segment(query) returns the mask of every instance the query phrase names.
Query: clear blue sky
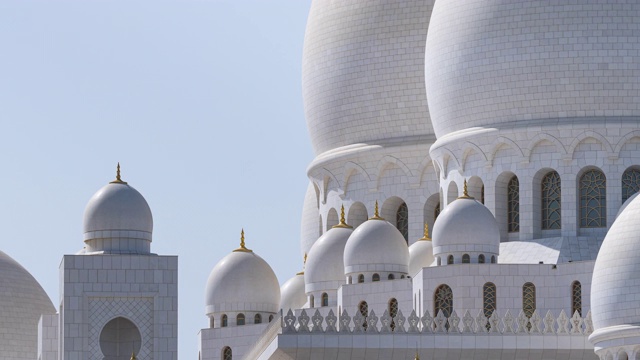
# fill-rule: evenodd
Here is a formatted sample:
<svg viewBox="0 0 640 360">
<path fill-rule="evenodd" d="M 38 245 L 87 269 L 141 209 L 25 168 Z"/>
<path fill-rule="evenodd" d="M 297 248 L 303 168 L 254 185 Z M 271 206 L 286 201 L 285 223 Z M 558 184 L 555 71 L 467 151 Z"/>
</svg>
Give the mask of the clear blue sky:
<svg viewBox="0 0 640 360">
<path fill-rule="evenodd" d="M 0 156 L 2 167 L 0 178 L 0 248 L 27 268 L 42 285 L 55 304 L 59 304 L 58 267 L 63 254 L 73 254 L 82 248 L 82 216 L 87 201 L 98 189 L 114 178 L 116 162 L 121 162 L 123 178 L 145 195 L 154 215 L 153 253 L 179 256 L 179 348 L 181 360 L 197 358 L 197 331 L 207 325 L 203 303 L 205 282 L 213 266 L 238 245 L 240 228 L 245 227 L 247 244 L 272 265 L 281 284 L 302 268 L 299 240 L 302 203 L 307 184 L 306 167 L 313 157 L 305 122 L 301 92 L 301 60 L 305 25 L 311 0 L 111 1 L 0 1 Z"/>
</svg>

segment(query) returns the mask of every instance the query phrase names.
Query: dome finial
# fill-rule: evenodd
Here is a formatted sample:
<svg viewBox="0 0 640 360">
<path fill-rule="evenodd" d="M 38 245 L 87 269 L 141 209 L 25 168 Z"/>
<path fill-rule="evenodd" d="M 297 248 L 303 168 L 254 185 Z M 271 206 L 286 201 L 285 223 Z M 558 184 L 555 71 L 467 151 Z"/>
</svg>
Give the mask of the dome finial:
<svg viewBox="0 0 640 360">
<path fill-rule="evenodd" d="M 467 181 L 468 180 L 464 179 L 463 188 L 463 195 L 457 198 L 462 199 L 474 199 L 473 197 L 469 196 L 468 191 L 468 186 Z"/>
<path fill-rule="evenodd" d="M 134 351 L 132 351 L 132 354 L 130 360 L 137 360 L 136 356 Z"/>
<path fill-rule="evenodd" d="M 111 183 L 127 184 L 127 182 L 122 181 L 121 178 L 120 166 L 119 161 L 117 164 L 117 168 L 116 179 L 110 182 Z"/>
<path fill-rule="evenodd" d="M 304 253 L 303 262 L 303 271 L 301 271 L 295 274 L 298 275 L 304 275 L 304 271 L 306 267 L 307 257 L 307 253 Z"/>
<path fill-rule="evenodd" d="M 420 360 L 418 352 L 416 350 L 416 356 L 415 354 L 414 360 Z"/>
<path fill-rule="evenodd" d="M 309 254 L 305 253 L 303 259 L 303 265 L 306 265 L 308 255 Z"/>
<path fill-rule="evenodd" d="M 379 216 L 379 212 L 378 201 L 376 200 L 374 208 L 374 216 L 368 219 L 371 220 L 383 220 L 385 219 Z"/>
<path fill-rule="evenodd" d="M 430 241 L 432 239 L 429 236 L 429 230 L 428 225 L 426 222 L 424 225 L 424 230 L 423 237 L 418 240 L 426 240 Z"/>
<path fill-rule="evenodd" d="M 345 214 L 344 205 L 342 205 L 341 208 L 341 215 L 339 224 L 333 226 L 333 228 L 353 228 L 353 227 L 347 224 L 345 220 Z"/>
<path fill-rule="evenodd" d="M 245 238 L 244 229 L 241 230 L 240 247 L 234 250 L 234 252 L 251 252 L 253 251 L 245 247 Z"/>
</svg>

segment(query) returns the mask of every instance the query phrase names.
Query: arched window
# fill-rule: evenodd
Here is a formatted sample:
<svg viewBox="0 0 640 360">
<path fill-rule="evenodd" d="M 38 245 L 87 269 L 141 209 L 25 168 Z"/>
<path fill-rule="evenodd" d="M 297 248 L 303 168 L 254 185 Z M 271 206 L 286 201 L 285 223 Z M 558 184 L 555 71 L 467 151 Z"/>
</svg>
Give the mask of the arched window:
<svg viewBox="0 0 640 360">
<path fill-rule="evenodd" d="M 232 360 L 232 351 L 230 347 L 224 347 L 222 351 L 222 359 L 225 360 Z"/>
<path fill-rule="evenodd" d="M 481 253 L 478 257 L 478 263 L 482 264 L 485 263 L 485 256 L 482 254 Z"/>
<path fill-rule="evenodd" d="M 227 327 L 228 325 L 228 318 L 226 314 L 223 314 L 221 318 L 221 327 Z"/>
<path fill-rule="evenodd" d="M 486 318 L 489 319 L 497 307 L 497 303 L 496 296 L 497 298 L 496 289 L 496 285 L 490 282 L 486 282 L 483 287 L 483 313 Z M 490 329 L 490 325 L 487 321 L 487 329 Z"/>
<path fill-rule="evenodd" d="M 535 286 L 532 282 L 528 282 L 523 285 L 522 292 L 522 296 L 523 312 L 527 318 L 531 318 L 536 309 L 536 291 Z M 528 323 L 526 328 L 530 329 L 531 325 Z"/>
<path fill-rule="evenodd" d="M 136 324 L 128 319 L 123 317 L 116 317 L 105 324 L 100 332 L 99 339 L 99 347 L 105 359 L 121 359 L 128 358 L 132 352 L 139 353 L 142 342 L 142 336 Z M 14 358 L 5 354 L 4 358 Z"/>
<path fill-rule="evenodd" d="M 439 215 L 440 213 L 440 202 L 438 202 L 435 207 L 434 210 L 434 223 L 435 221 Z"/>
<path fill-rule="evenodd" d="M 361 301 L 359 304 L 358 309 L 361 315 L 365 318 L 368 316 L 368 305 L 366 301 Z M 364 329 L 366 330 L 368 326 L 366 319 L 363 324 Z"/>
<path fill-rule="evenodd" d="M 507 195 L 507 214 L 508 232 L 519 232 L 519 181 L 517 176 L 513 176 L 508 182 Z"/>
<path fill-rule="evenodd" d="M 398 311 L 398 302 L 395 298 L 391 298 L 388 304 L 388 309 L 389 315 L 393 318 L 397 317 Z M 390 326 L 392 331 L 396 330 L 395 329 L 395 321 L 392 319 Z"/>
<path fill-rule="evenodd" d="M 322 296 L 321 306 L 324 307 L 328 306 L 328 295 L 327 293 L 323 293 Z"/>
<path fill-rule="evenodd" d="M 315 306 L 315 300 L 313 295 L 309 295 L 309 302 L 310 308 L 314 308 Z"/>
<path fill-rule="evenodd" d="M 468 254 L 464 254 L 462 257 L 462 263 L 468 263 L 466 264 L 470 263 L 470 256 Z"/>
<path fill-rule="evenodd" d="M 636 169 L 628 169 L 623 173 L 621 182 L 622 188 L 622 203 L 623 203 L 640 190 L 640 170 Z"/>
<path fill-rule="evenodd" d="M 605 176 L 601 171 L 595 170 L 588 170 L 581 176 L 579 181 L 580 211 L 580 227 L 585 228 L 589 228 L 606 227 L 606 180 Z"/>
<path fill-rule="evenodd" d="M 262 318 L 260 314 L 256 314 L 254 317 L 254 324 L 258 324 L 262 323 Z"/>
<path fill-rule="evenodd" d="M 491 263 L 496 263 L 496 257 L 495 256 L 491 256 Z"/>
<path fill-rule="evenodd" d="M 237 315 L 236 323 L 238 326 L 245 325 L 245 315 L 241 313 Z"/>
<path fill-rule="evenodd" d="M 572 308 L 571 315 L 572 315 L 577 311 L 580 316 L 582 316 L 582 298 L 581 283 L 578 281 L 574 281 L 572 284 Z"/>
<path fill-rule="evenodd" d="M 561 182 L 559 174 L 553 171 L 546 174 L 543 178 L 541 184 L 542 216 L 542 230 L 561 229 Z"/>
<path fill-rule="evenodd" d="M 269 323 L 270 322 L 273 320 L 274 316 L 272 315 L 270 315 L 268 319 Z"/>
<path fill-rule="evenodd" d="M 447 264 L 449 265 L 454 263 L 454 259 L 453 255 L 449 255 L 447 259 Z"/>
<path fill-rule="evenodd" d="M 394 280 L 395 276 L 394 278 L 394 274 L 389 274 L 388 276 L 388 280 Z"/>
<path fill-rule="evenodd" d="M 451 289 L 448 285 L 444 284 L 439 286 L 436 290 L 434 294 L 434 315 L 437 315 L 440 311 L 448 319 L 453 311 L 453 294 Z M 448 321 L 446 324 L 447 331 L 449 327 Z"/>
<path fill-rule="evenodd" d="M 375 282 L 380 281 L 380 275 L 378 273 L 374 273 L 372 277 L 372 281 Z"/>
<path fill-rule="evenodd" d="M 407 204 L 403 202 L 399 207 L 396 214 L 396 221 L 397 229 L 400 231 L 408 244 L 408 209 Z"/>
<path fill-rule="evenodd" d="M 358 283 L 364 283 L 364 276 L 365 275 L 362 274 L 358 275 Z"/>
</svg>

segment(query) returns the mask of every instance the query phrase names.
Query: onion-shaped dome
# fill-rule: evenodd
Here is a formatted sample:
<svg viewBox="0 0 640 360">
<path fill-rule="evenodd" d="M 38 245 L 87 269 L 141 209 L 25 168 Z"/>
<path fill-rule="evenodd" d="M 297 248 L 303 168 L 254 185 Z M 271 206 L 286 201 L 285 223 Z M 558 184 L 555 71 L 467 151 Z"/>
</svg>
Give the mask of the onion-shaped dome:
<svg viewBox="0 0 640 360">
<path fill-rule="evenodd" d="M 8 255 L 0 251 L 0 352 L 3 358 L 18 359 L 37 359 L 37 348 L 38 324 L 41 314 L 55 314 L 56 310 L 50 299 L 40 285 L 28 271 Z"/>
<path fill-rule="evenodd" d="M 303 254 L 308 254 L 314 242 L 318 239 L 320 235 L 318 223 L 319 219 L 318 200 L 313 183 L 309 182 L 309 184 L 305 196 L 302 210 L 301 223 L 301 248 Z"/>
<path fill-rule="evenodd" d="M 434 262 L 433 248 L 433 244 L 428 232 L 428 225 L 425 223 L 424 232 L 424 236 L 410 246 L 409 247 L 409 275 L 413 277 L 423 268 L 428 267 Z"/>
<path fill-rule="evenodd" d="M 373 217 L 366 221 L 353 231 L 347 242 L 344 252 L 344 273 L 348 276 L 360 273 L 377 273 L 381 274 L 385 273 L 407 275 L 409 268 L 409 251 L 406 241 L 400 232 L 396 227 L 379 216 L 377 203 L 376 201 L 375 213 Z"/>
<path fill-rule="evenodd" d="M 280 288 L 281 298 L 280 307 L 285 313 L 289 310 L 302 309 L 307 300 L 305 292 L 304 273 L 300 272 L 285 282 Z"/>
<path fill-rule="evenodd" d="M 244 242 L 244 231 L 242 231 L 240 247 L 223 258 L 212 270 L 208 279 L 205 291 L 205 309 L 207 315 L 223 312 L 246 311 L 276 313 L 279 309 L 281 297 L 279 283 L 274 272 L 267 262 L 252 251 L 246 248 Z"/>
<path fill-rule="evenodd" d="M 539 119 L 551 119 L 554 125 L 575 124 L 575 118 L 640 116 L 640 63 L 631 61 L 627 52 L 618 49 L 631 48 L 640 42 L 640 33 L 621 29 L 635 29 L 640 13 L 636 0 L 623 0 L 607 3 L 604 15 L 602 0 L 583 0 L 577 6 L 574 0 L 558 0 L 549 2 L 519 1 L 450 0 L 436 1 L 430 21 L 425 52 L 425 80 L 430 113 L 436 135 L 439 139 L 449 133 L 474 127 L 500 128 Z M 580 39 L 588 39 L 587 45 Z"/>
<path fill-rule="evenodd" d="M 305 113 L 312 144 L 316 155 L 343 146 L 360 143 L 368 143 L 413 135 L 433 137 L 433 133 L 428 112 L 424 82 L 424 45 L 434 0 L 408 0 L 399 2 L 390 0 L 362 1 L 343 1 L 313 0 L 308 18 L 303 51 L 302 78 Z"/>
<path fill-rule="evenodd" d="M 609 230 L 601 246 L 596 259 L 593 273 L 591 289 L 591 308 L 595 332 L 592 337 L 598 337 L 596 333 L 602 334 L 604 329 L 618 326 L 633 325 L 637 328 L 637 337 L 640 331 L 640 288 L 640 246 L 640 198 L 636 197 L 617 218 Z"/>
<path fill-rule="evenodd" d="M 342 206 L 340 223 L 329 230 L 316 241 L 309 252 L 305 269 L 305 291 L 307 294 L 315 291 L 336 290 L 345 283 L 344 268 L 344 253 L 345 247 L 349 238 L 353 232 L 353 228 L 345 223 L 344 205 Z"/>
<path fill-rule="evenodd" d="M 86 253 L 100 252 L 105 253 L 149 253 L 152 239 L 153 223 L 152 213 L 144 197 L 134 188 L 121 180 L 119 163 L 116 179 L 97 191 L 88 202 L 84 214 L 84 239 L 86 246 Z"/>
<path fill-rule="evenodd" d="M 470 262 L 478 262 L 478 255 L 495 256 L 499 255 L 500 237 L 498 224 L 490 210 L 481 203 L 468 195 L 466 180 L 464 186 L 464 195 L 451 203 L 440 213 L 434 225 L 433 238 L 433 250 L 434 256 L 447 255 L 452 255 L 457 258 L 466 254 L 470 256 Z"/>
</svg>

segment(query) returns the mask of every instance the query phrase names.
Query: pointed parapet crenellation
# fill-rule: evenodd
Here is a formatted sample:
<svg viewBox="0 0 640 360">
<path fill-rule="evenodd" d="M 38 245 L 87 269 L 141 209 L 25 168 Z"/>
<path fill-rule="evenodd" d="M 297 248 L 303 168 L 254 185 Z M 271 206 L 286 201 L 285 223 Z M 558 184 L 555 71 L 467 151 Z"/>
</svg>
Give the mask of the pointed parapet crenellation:
<svg viewBox="0 0 640 360">
<path fill-rule="evenodd" d="M 584 328 L 584 333 L 585 335 L 589 335 L 594 331 L 592 318 L 591 311 L 590 309 L 587 315 L 584 319 L 585 329 Z"/>
<path fill-rule="evenodd" d="M 405 325 L 406 319 L 400 309 L 398 309 L 398 312 L 394 318 L 394 324 L 395 324 L 394 328 L 394 332 L 399 333 L 404 333 L 405 331 Z"/>
<path fill-rule="evenodd" d="M 460 331 L 459 327 L 460 319 L 455 310 L 454 310 L 449 317 L 447 321 L 448 321 L 449 326 L 448 327 L 448 332 L 451 333 L 459 333 Z"/>
<path fill-rule="evenodd" d="M 392 331 L 391 327 L 393 319 L 392 318 L 387 310 L 386 309 L 380 319 L 381 324 L 380 333 L 388 333 Z"/>
<path fill-rule="evenodd" d="M 321 333 L 325 331 L 323 331 L 322 323 L 324 322 L 324 318 L 323 317 L 318 309 L 317 308 L 314 314 L 311 319 L 312 323 L 312 327 L 311 332 L 317 333 Z"/>
<path fill-rule="evenodd" d="M 528 333 L 529 331 L 530 324 L 529 323 L 529 318 L 525 315 L 524 311 L 520 310 L 519 314 L 516 320 L 518 327 L 517 331 L 515 332 L 518 334 Z"/>
<path fill-rule="evenodd" d="M 422 332 L 425 333 L 430 333 L 434 331 L 434 327 L 433 318 L 430 314 L 428 310 L 425 310 L 425 311 L 421 319 L 422 327 Z"/>
<path fill-rule="evenodd" d="M 568 334 L 569 332 L 569 319 L 566 314 L 564 310 L 565 309 L 562 309 L 559 316 L 557 320 L 558 327 L 557 334 Z"/>
<path fill-rule="evenodd" d="M 570 330 L 572 335 L 582 334 L 583 332 L 582 330 L 584 321 L 577 310 L 576 310 L 570 320 L 571 326 L 571 330 Z"/>
<path fill-rule="evenodd" d="M 377 326 L 378 322 L 378 318 L 375 313 L 372 309 L 369 314 L 366 318 L 367 325 L 366 330 L 367 333 L 377 333 L 379 332 Z"/>
<path fill-rule="evenodd" d="M 484 314 L 484 310 L 480 310 L 478 314 L 475 319 L 476 319 L 477 329 L 477 333 L 487 333 L 488 331 L 488 321 Z"/>
<path fill-rule="evenodd" d="M 494 310 L 488 320 L 489 326 L 489 332 L 492 333 L 501 333 L 500 325 L 500 321 L 501 322 L 496 310 Z"/>
<path fill-rule="evenodd" d="M 289 309 L 286 316 L 285 315 L 282 319 L 283 332 L 286 333 L 293 333 L 297 332 L 296 327 L 295 329 L 296 318 L 291 309 Z"/>
<path fill-rule="evenodd" d="M 326 327 L 325 332 L 328 333 L 333 333 L 337 332 L 336 326 L 337 324 L 337 318 L 334 313 L 332 309 L 330 309 L 330 310 L 326 317 L 325 316 Z"/>
<path fill-rule="evenodd" d="M 416 314 L 416 313 L 415 309 L 413 309 L 410 314 L 408 318 L 408 331 L 406 332 L 413 333 L 419 333 L 420 331 L 420 327 L 419 329 L 420 323 L 420 319 Z"/>
<path fill-rule="evenodd" d="M 342 333 L 350 333 L 351 331 L 350 325 L 351 319 L 346 310 L 347 309 L 343 309 L 342 313 L 339 316 L 339 332 Z"/>
<path fill-rule="evenodd" d="M 510 334 L 515 333 L 514 318 L 510 311 L 511 310 L 507 310 L 502 320 L 503 324 L 503 333 L 508 334 Z"/>
<path fill-rule="evenodd" d="M 537 309 L 536 309 L 529 320 L 530 326 L 531 324 L 529 332 L 534 334 L 538 334 L 541 333 L 541 325 L 542 319 L 539 314 Z"/>
<path fill-rule="evenodd" d="M 475 333 L 475 320 L 471 315 L 469 311 L 470 310 L 466 310 L 463 316 L 462 320 L 463 326 L 462 333 L 466 333 L 467 334 L 471 333 Z"/>
<path fill-rule="evenodd" d="M 447 324 L 447 319 L 444 315 L 443 311 L 438 311 L 437 314 L 434 319 L 435 327 L 435 332 L 439 333 L 443 333 L 447 332 L 447 328 L 448 322 Z"/>
<path fill-rule="evenodd" d="M 353 332 L 356 333 L 361 333 L 365 331 L 366 324 L 365 322 L 366 320 L 364 316 L 358 311 L 357 310 L 355 314 L 353 317 L 353 321 L 354 325 Z"/>
<path fill-rule="evenodd" d="M 304 308 L 301 312 L 300 316 L 298 316 L 298 332 L 302 332 L 306 333 L 310 331 L 309 326 L 310 317 L 308 316 L 305 309 Z"/>
<path fill-rule="evenodd" d="M 555 334 L 555 323 L 556 319 L 551 311 L 552 310 L 548 310 L 545 316 L 543 321 L 544 325 L 543 333 L 546 334 Z"/>
</svg>

